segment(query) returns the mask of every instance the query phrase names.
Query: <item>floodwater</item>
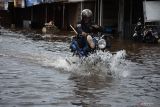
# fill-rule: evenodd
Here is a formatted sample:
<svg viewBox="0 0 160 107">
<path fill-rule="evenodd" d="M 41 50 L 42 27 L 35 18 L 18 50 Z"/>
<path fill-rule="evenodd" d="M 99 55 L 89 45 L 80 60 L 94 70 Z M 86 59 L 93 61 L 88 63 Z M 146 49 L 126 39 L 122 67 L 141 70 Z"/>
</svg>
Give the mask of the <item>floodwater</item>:
<svg viewBox="0 0 160 107">
<path fill-rule="evenodd" d="M 90 56 L 83 62 L 76 58 L 71 55 L 69 48 L 69 42 L 59 42 L 35 41 L 29 38 L 27 38 L 22 34 L 17 34 L 5 29 L 1 29 L 2 34 L 0 36 L 0 107 L 159 107 L 160 105 L 160 53 L 160 45 L 156 44 L 152 44 L 136 43 L 130 41 L 117 39 L 112 39 L 112 47 L 109 51 L 103 52 L 99 52 Z M 77 63 L 68 63 L 68 60 L 72 61 L 73 59 Z"/>
</svg>

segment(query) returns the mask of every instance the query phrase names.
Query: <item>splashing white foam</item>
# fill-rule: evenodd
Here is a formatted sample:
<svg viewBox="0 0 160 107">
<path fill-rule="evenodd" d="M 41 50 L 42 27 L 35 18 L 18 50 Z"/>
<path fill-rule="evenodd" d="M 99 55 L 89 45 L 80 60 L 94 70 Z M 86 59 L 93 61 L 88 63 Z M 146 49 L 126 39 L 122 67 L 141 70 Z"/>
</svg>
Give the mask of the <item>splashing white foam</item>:
<svg viewBox="0 0 160 107">
<path fill-rule="evenodd" d="M 56 59 L 52 66 L 53 66 L 60 69 L 65 69 L 63 70 L 71 72 L 76 73 L 82 75 L 111 75 L 115 77 L 127 77 L 129 75 L 129 71 L 127 71 L 127 67 L 129 63 L 128 62 L 125 58 L 126 56 L 127 55 L 125 50 L 121 50 L 113 54 L 109 52 L 104 52 L 100 51 L 94 54 L 92 54 L 88 57 L 82 60 L 76 57 L 65 58 L 59 57 L 61 58 Z"/>
<path fill-rule="evenodd" d="M 115 53 L 111 59 L 110 66 L 110 70 L 112 74 L 116 76 L 121 76 L 126 77 L 130 74 L 128 72 L 130 71 L 127 71 L 128 62 L 129 61 L 125 60 L 126 55 L 127 55 L 125 50 L 121 50 L 121 51 L 116 52 L 116 55 Z"/>
</svg>

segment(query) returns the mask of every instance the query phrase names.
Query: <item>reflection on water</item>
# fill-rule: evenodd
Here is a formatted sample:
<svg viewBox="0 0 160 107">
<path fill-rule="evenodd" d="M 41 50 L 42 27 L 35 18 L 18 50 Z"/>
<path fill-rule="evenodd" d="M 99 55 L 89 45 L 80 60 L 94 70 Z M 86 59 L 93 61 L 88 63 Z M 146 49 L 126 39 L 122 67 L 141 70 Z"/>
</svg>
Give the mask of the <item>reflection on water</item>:
<svg viewBox="0 0 160 107">
<path fill-rule="evenodd" d="M 109 51 L 103 52 L 99 52 L 96 54 L 94 54 L 87 58 L 82 62 L 78 59 L 73 57 L 68 48 L 69 44 L 66 42 L 57 42 L 35 41 L 31 40 L 27 38 L 23 35 L 14 33 L 1 28 L 2 34 L 0 37 L 0 101 L 0 106 L 5 107 L 75 107 L 79 106 L 84 107 L 123 107 L 146 106 L 157 107 L 160 105 L 159 101 L 160 97 L 160 75 L 159 71 L 160 67 L 160 49 L 158 44 L 152 44 L 134 43 L 130 41 L 125 40 L 113 39 L 112 47 Z M 65 60 L 73 60 L 77 63 L 69 63 Z"/>
</svg>

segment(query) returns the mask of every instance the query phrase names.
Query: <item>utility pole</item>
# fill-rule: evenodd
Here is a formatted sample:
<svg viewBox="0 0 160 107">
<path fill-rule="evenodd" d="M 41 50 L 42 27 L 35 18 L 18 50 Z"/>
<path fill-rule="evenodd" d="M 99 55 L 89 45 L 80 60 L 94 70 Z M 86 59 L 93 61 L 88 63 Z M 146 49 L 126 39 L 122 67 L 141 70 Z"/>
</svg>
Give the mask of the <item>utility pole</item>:
<svg viewBox="0 0 160 107">
<path fill-rule="evenodd" d="M 63 2 L 63 11 L 62 9 L 63 13 L 63 17 L 62 24 L 62 28 L 64 28 L 64 22 L 65 10 L 65 4 Z"/>
<path fill-rule="evenodd" d="M 118 32 L 119 32 L 121 37 L 124 37 L 124 0 L 119 0 L 119 6 L 118 19 Z"/>
<path fill-rule="evenodd" d="M 45 3 L 45 23 L 47 23 L 47 16 L 48 18 L 47 14 L 48 12 L 47 7 L 47 3 Z"/>
<path fill-rule="evenodd" d="M 103 24 L 102 21 L 103 23 L 103 3 L 102 2 L 104 1 L 100 0 L 100 26 L 104 25 Z"/>
<path fill-rule="evenodd" d="M 132 9 L 133 11 L 132 7 L 133 9 L 132 3 L 133 5 L 133 1 L 131 0 L 130 1 L 130 36 L 132 33 Z"/>
<path fill-rule="evenodd" d="M 102 21 L 103 23 L 102 19 L 103 21 L 103 1 L 102 0 L 98 0 L 98 25 L 102 26 Z"/>
</svg>

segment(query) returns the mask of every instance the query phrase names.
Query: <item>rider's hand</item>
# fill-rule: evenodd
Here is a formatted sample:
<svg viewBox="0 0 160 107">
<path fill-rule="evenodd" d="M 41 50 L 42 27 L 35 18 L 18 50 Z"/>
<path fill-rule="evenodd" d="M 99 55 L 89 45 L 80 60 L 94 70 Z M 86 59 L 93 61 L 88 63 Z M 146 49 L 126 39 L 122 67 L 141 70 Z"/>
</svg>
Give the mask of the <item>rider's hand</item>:
<svg viewBox="0 0 160 107">
<path fill-rule="evenodd" d="M 82 35 L 85 37 L 87 37 L 88 34 L 86 32 L 82 32 Z"/>
<path fill-rule="evenodd" d="M 97 25 L 92 25 L 92 27 L 96 28 L 96 29 L 100 27 Z"/>
</svg>

